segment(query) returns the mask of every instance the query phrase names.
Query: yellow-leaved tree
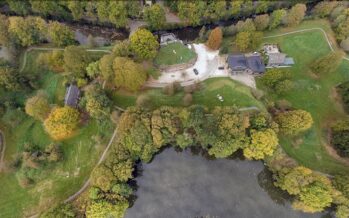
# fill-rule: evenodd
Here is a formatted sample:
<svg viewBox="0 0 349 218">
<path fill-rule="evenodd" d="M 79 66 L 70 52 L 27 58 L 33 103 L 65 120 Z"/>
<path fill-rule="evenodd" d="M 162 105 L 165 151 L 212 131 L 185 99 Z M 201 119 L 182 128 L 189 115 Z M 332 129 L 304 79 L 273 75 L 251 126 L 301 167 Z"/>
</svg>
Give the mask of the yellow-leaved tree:
<svg viewBox="0 0 349 218">
<path fill-rule="evenodd" d="M 245 157 L 249 159 L 264 159 L 266 155 L 267 156 L 268 156 L 272 155 L 278 144 L 278 139 L 276 133 L 271 129 L 267 129 L 263 131 L 252 131 L 251 136 L 251 143 L 247 145 L 245 149 L 243 151 Z"/>
<path fill-rule="evenodd" d="M 58 140 L 64 139 L 72 135 L 73 132 L 77 127 L 79 123 L 80 117 L 79 111 L 71 107 L 65 106 L 67 107 L 59 107 L 53 110 L 48 117 L 44 122 L 45 129 L 53 139 Z"/>
</svg>

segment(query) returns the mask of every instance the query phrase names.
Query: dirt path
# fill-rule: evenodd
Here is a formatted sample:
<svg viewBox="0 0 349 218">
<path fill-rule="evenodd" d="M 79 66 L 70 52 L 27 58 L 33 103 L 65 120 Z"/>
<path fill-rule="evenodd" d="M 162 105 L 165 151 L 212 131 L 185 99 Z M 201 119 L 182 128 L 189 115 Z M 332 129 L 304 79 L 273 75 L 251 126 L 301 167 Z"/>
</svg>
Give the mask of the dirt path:
<svg viewBox="0 0 349 218">
<path fill-rule="evenodd" d="M 266 39 L 269 38 L 273 38 L 287 35 L 303 32 L 312 31 L 316 30 L 321 31 L 324 35 L 327 42 L 332 52 L 336 51 L 335 50 L 333 47 L 333 46 L 327 34 L 324 29 L 320 28 L 307 28 L 309 29 L 305 29 L 294 31 L 289 32 L 281 34 L 279 34 L 270 36 L 262 37 Z M 345 57 L 342 58 L 346 60 L 349 61 L 349 58 Z"/>
<path fill-rule="evenodd" d="M 31 47 L 27 49 L 24 54 L 22 65 L 19 71 L 21 73 L 25 68 L 27 60 L 27 53 L 33 50 L 48 51 L 52 51 L 57 50 L 62 51 L 65 49 L 61 48 L 53 48 L 37 47 Z M 86 51 L 91 52 L 100 52 L 111 53 L 111 51 L 98 49 L 86 49 Z"/>
<path fill-rule="evenodd" d="M 0 173 L 4 168 L 4 163 L 3 159 L 4 161 L 5 152 L 6 148 L 5 137 L 2 131 L 0 131 L 0 142 L 1 146 L 0 167 Z"/>
</svg>

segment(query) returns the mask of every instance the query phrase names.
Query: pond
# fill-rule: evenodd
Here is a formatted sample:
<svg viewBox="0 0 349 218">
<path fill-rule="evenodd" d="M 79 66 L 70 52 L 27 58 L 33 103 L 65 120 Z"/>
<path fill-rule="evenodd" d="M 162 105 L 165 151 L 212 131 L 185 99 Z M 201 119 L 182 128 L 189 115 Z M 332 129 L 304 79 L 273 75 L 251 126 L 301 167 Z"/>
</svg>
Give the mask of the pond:
<svg viewBox="0 0 349 218">
<path fill-rule="evenodd" d="M 272 186 L 269 172 L 265 168 L 262 162 L 241 160 L 237 158 L 227 159 L 209 160 L 200 155 L 193 155 L 190 151 L 176 152 L 173 148 L 169 148 L 158 154 L 150 164 L 143 164 L 141 174 L 136 179 L 138 187 L 136 194 L 137 198 L 133 205 L 126 213 L 126 218 L 173 218 L 177 217 L 186 218 L 202 217 L 213 218 L 237 217 L 242 218 L 264 217 L 267 218 L 276 217 L 280 218 L 285 217 L 289 218 L 294 217 L 320 217 L 324 214 L 306 214 L 292 209 L 287 195 L 279 190 Z"/>
</svg>

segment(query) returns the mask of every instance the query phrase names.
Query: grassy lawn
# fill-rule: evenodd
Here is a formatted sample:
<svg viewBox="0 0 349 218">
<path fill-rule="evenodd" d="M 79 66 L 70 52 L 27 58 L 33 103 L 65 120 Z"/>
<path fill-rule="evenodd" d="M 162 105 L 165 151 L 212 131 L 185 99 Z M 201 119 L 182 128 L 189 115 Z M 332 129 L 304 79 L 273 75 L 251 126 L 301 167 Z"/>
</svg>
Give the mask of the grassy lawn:
<svg viewBox="0 0 349 218">
<path fill-rule="evenodd" d="M 155 65 L 169 65 L 185 63 L 190 61 L 191 60 L 196 57 L 196 53 L 181 43 L 177 42 L 173 43 L 171 43 L 167 45 L 161 47 L 154 61 Z M 173 52 L 174 49 L 176 53 Z"/>
<path fill-rule="evenodd" d="M 64 159 L 58 163 L 48 164 L 37 170 L 38 177 L 38 182 L 26 189 L 19 187 L 15 170 L 11 170 L 1 174 L 0 181 L 0 217 L 23 217 L 24 214 L 33 214 L 55 203 L 63 200 L 78 190 L 87 179 L 111 135 L 113 130 L 113 125 L 108 122 L 103 125 L 99 124 L 93 119 L 82 125 L 72 138 L 59 142 L 64 152 Z M 22 152 L 24 143 L 31 143 L 43 148 L 53 142 L 44 129 L 42 123 L 28 116 L 21 110 L 12 109 L 7 111 L 0 121 L 1 128 L 4 132 L 7 146 L 5 156 L 5 160 L 8 164 L 12 162 L 17 154 Z M 29 53 L 26 67 L 22 73 L 36 77 L 38 89 L 42 89 L 47 93 L 52 104 L 63 105 L 65 90 L 63 83 L 63 75 L 40 69 L 35 63 L 35 59 L 39 53 L 38 51 L 33 51 Z M 23 94 L 19 100 L 16 99 L 18 104 L 23 105 L 26 98 L 35 93 L 29 92 Z M 96 139 L 97 134 L 102 138 L 100 140 Z"/>
<path fill-rule="evenodd" d="M 293 74 L 296 88 L 283 96 L 278 96 L 270 92 L 270 96 L 274 101 L 282 99 L 285 99 L 291 103 L 293 107 L 303 109 L 310 112 L 314 120 L 314 124 L 312 128 L 301 137 L 300 143 L 295 143 L 296 140 L 285 137 L 281 138 L 281 144 L 287 153 L 301 164 L 316 170 L 332 174 L 343 172 L 349 172 L 349 168 L 338 161 L 329 155 L 325 147 L 327 140 L 327 134 L 325 130 L 333 121 L 342 119 L 346 116 L 341 105 L 335 101 L 331 93 L 335 85 L 341 82 L 349 80 L 349 62 L 344 60 L 337 71 L 331 74 L 323 75 L 317 78 L 310 74 L 308 67 L 314 60 L 330 52 L 330 48 L 326 42 L 324 35 L 319 31 L 314 31 L 299 33 L 263 40 L 267 43 L 277 43 L 283 52 L 294 58 L 296 64 L 290 69 Z M 320 27 L 328 30 L 330 25 L 326 22 L 321 20 L 319 21 L 309 21 L 305 22 L 296 28 L 284 28 L 279 30 L 275 30 L 267 35 L 278 34 L 298 29 Z"/>
<path fill-rule="evenodd" d="M 193 104 L 197 104 L 204 105 L 210 108 L 217 106 L 231 106 L 246 107 L 255 106 L 263 110 L 264 110 L 263 104 L 253 97 L 251 93 L 249 88 L 230 79 L 226 78 L 214 78 L 206 80 L 202 84 L 202 90 L 194 92 L 193 97 Z M 146 95 L 150 96 L 152 100 L 155 107 L 165 106 L 182 106 L 182 100 L 185 94 L 183 91 L 178 92 L 172 96 L 165 95 L 161 89 L 150 89 L 143 92 L 139 94 L 127 94 L 124 92 L 120 92 L 114 93 L 113 98 L 115 104 L 121 107 L 126 108 L 130 106 L 134 106 L 138 95 Z M 224 98 L 224 102 L 220 102 L 217 97 L 217 94 L 220 94 Z"/>
</svg>

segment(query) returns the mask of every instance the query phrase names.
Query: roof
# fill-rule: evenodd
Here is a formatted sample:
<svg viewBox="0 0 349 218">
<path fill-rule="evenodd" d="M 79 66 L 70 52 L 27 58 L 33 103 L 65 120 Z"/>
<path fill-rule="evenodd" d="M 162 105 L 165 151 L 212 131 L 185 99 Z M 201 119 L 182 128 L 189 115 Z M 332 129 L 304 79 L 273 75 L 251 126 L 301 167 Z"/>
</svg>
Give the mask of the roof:
<svg viewBox="0 0 349 218">
<path fill-rule="evenodd" d="M 278 53 L 279 53 L 279 49 L 278 49 L 277 45 L 273 44 L 268 44 L 264 45 L 264 50 L 267 54 Z"/>
<path fill-rule="evenodd" d="M 265 67 L 261 57 L 259 54 L 255 54 L 253 55 L 248 56 L 242 55 L 229 55 L 227 60 L 229 67 L 233 70 L 239 70 L 237 71 L 243 70 L 250 69 L 254 72 L 263 72 L 265 71 Z"/>
<path fill-rule="evenodd" d="M 285 58 L 284 64 L 287 65 L 291 65 L 295 64 L 294 59 L 290 57 L 286 57 L 288 58 Z"/>
<path fill-rule="evenodd" d="M 66 92 L 65 99 L 65 105 L 68 106 L 72 107 L 76 107 L 78 103 L 80 92 L 79 88 L 75 85 L 70 85 L 67 90 Z"/>
<path fill-rule="evenodd" d="M 279 64 L 284 64 L 286 56 L 286 54 L 282 53 L 270 53 L 269 56 L 268 65 Z"/>
<path fill-rule="evenodd" d="M 229 55 L 227 59 L 227 60 L 229 67 L 233 70 L 244 70 L 248 68 L 247 63 L 246 57 L 243 55 Z"/>
<path fill-rule="evenodd" d="M 254 72 L 259 72 L 257 73 L 265 72 L 265 66 L 262 59 L 260 55 L 251 55 L 253 56 L 248 56 L 247 58 L 248 68 L 252 70 Z"/>
</svg>

